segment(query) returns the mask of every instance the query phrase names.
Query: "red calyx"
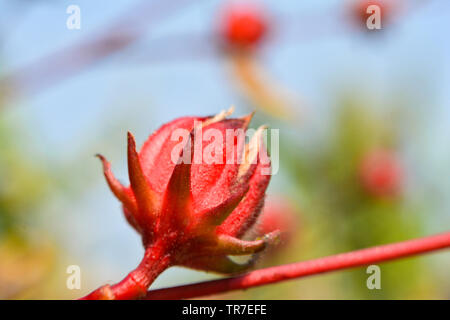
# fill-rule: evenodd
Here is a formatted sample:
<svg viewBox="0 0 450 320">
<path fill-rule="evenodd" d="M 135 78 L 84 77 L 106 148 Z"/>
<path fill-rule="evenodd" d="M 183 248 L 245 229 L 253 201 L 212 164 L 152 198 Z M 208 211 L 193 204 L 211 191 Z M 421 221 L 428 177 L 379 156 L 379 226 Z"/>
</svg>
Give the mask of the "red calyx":
<svg viewBox="0 0 450 320">
<path fill-rule="evenodd" d="M 265 191 L 270 179 L 270 162 L 263 141 L 263 128 L 258 129 L 247 145 L 244 138 L 251 116 L 226 120 L 227 112 L 212 117 L 186 117 L 177 119 L 164 125 L 148 138 L 138 153 L 133 135 L 128 132 L 128 167 L 130 186 L 124 186 L 112 174 L 109 163 L 103 156 L 99 155 L 103 165 L 105 178 L 112 192 L 122 204 L 127 221 L 141 235 L 146 252 L 141 264 L 117 285 L 100 287 L 85 299 L 130 299 L 142 297 L 155 278 L 168 267 L 176 265 L 207 271 L 223 273 L 234 273 L 246 270 L 251 266 L 253 259 L 243 265 L 232 261 L 228 256 L 254 254 L 264 249 L 267 245 L 278 237 L 279 231 L 274 231 L 252 241 L 241 240 L 246 232 L 256 221 L 264 203 Z M 227 140 L 226 136 L 231 133 L 237 134 L 235 138 Z M 212 155 L 215 161 L 206 158 Z M 204 156 L 198 162 L 199 155 Z"/>
</svg>

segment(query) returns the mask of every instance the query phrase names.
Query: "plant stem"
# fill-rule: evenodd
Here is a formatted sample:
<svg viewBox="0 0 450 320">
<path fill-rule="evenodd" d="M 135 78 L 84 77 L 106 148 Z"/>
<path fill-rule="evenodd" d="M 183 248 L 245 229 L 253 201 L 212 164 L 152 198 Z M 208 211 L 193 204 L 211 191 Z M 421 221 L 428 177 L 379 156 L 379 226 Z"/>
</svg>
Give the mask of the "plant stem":
<svg viewBox="0 0 450 320">
<path fill-rule="evenodd" d="M 138 267 L 127 275 L 121 282 L 111 286 L 107 285 L 99 288 L 81 299 L 82 300 L 129 300 L 138 299 L 144 297 L 149 287 L 157 277 L 166 269 L 170 266 L 170 257 L 162 243 L 157 242 L 156 244 L 147 248 L 145 252 L 144 257 Z"/>
<path fill-rule="evenodd" d="M 148 299 L 184 299 L 204 296 L 249 288 L 307 276 L 376 263 L 386 261 L 437 250 L 450 247 L 450 232 L 440 234 L 396 243 L 394 243 L 340 254 L 312 260 L 268 268 L 257 270 L 240 276 L 180 286 L 149 291 L 145 298 Z"/>
</svg>

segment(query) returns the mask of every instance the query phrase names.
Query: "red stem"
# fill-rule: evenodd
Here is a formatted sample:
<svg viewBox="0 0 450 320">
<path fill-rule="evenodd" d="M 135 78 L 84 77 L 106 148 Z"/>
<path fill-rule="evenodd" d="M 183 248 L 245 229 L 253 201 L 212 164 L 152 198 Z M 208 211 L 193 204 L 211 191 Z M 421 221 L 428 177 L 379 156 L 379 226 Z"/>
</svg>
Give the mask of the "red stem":
<svg viewBox="0 0 450 320">
<path fill-rule="evenodd" d="M 131 272 L 120 282 L 111 286 L 107 285 L 99 288 L 81 299 L 82 300 L 130 300 L 142 298 L 146 293 L 152 282 L 166 269 L 170 266 L 170 257 L 162 243 L 158 242 L 156 244 L 146 249 L 143 259 L 137 268 Z"/>
<path fill-rule="evenodd" d="M 257 270 L 240 276 L 168 288 L 149 291 L 145 298 L 148 299 L 185 299 L 221 293 L 229 291 L 249 288 L 301 277 L 376 263 L 450 247 L 450 231 L 442 234 L 374 247 L 350 252 L 317 259 L 285 265 Z"/>
</svg>

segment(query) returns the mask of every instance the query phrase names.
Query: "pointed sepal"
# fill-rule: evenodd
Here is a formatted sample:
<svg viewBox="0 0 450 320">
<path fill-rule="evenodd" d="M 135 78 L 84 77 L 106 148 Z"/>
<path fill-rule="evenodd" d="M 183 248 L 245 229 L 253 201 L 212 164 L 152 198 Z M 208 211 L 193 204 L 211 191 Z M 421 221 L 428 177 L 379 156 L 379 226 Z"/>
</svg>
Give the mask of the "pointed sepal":
<svg viewBox="0 0 450 320">
<path fill-rule="evenodd" d="M 136 150 L 136 145 L 134 137 L 129 131 L 128 134 L 128 167 L 130 184 L 136 199 L 139 213 L 137 219 L 141 225 L 143 222 L 147 228 L 152 228 L 152 225 L 156 219 L 158 207 L 158 198 L 155 192 L 151 189 L 146 177 L 142 169 L 138 154 Z"/>
</svg>

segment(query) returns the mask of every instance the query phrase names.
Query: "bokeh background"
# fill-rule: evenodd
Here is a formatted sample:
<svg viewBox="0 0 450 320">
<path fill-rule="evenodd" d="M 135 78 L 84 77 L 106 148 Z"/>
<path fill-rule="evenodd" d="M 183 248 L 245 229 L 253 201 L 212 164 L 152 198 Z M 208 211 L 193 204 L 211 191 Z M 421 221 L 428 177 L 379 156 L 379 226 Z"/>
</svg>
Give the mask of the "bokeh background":
<svg viewBox="0 0 450 320">
<path fill-rule="evenodd" d="M 383 7 L 382 30 L 368 31 L 354 1 L 254 1 L 268 26 L 263 38 L 248 49 L 236 51 L 220 31 L 223 13 L 236 2 L 209 0 L 94 0 L 0 0 L 0 299 L 66 299 L 79 297 L 106 283 L 116 283 L 139 263 L 143 250 L 138 236 L 126 223 L 118 203 L 107 188 L 96 153 L 102 153 L 112 162 L 113 170 L 122 181 L 127 181 L 125 132 L 132 131 L 140 144 L 160 125 L 182 115 L 212 115 L 234 104 L 237 116 L 256 110 L 253 126 L 265 123 L 280 131 L 280 170 L 272 179 L 268 192 L 268 209 L 288 215 L 286 241 L 262 258 L 257 267 L 287 263 L 445 231 L 450 227 L 450 41 L 450 4 L 446 1 L 386 1 L 394 6 Z M 450 256 L 447 251 L 380 265 L 382 290 L 368 290 L 365 267 L 218 296 L 214 298 L 251 299 L 450 299 Z M 188 283 L 219 276 L 172 267 L 157 279 L 153 288 Z M 66 284 L 68 265 L 79 265 L 82 273 L 81 290 L 68 290 Z M 78 5 L 81 10 L 81 30 L 69 30 L 66 25 L 68 5 Z"/>
</svg>

